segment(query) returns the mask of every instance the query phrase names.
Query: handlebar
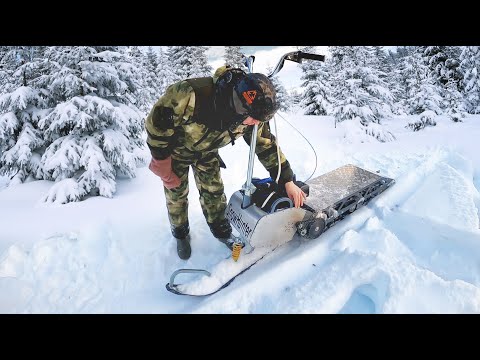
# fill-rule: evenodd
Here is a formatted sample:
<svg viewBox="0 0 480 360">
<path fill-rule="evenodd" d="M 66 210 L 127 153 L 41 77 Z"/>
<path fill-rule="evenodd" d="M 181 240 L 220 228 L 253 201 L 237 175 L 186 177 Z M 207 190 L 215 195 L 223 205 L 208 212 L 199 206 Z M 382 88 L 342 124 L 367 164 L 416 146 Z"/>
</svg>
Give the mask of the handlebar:
<svg viewBox="0 0 480 360">
<path fill-rule="evenodd" d="M 267 75 L 267 76 L 271 78 L 283 68 L 284 62 L 285 60 L 289 60 L 294 62 L 301 63 L 303 59 L 319 61 L 325 61 L 325 56 L 323 55 L 306 53 L 301 51 L 297 51 L 295 52 L 291 52 L 284 55 L 282 57 L 271 74 Z"/>
</svg>

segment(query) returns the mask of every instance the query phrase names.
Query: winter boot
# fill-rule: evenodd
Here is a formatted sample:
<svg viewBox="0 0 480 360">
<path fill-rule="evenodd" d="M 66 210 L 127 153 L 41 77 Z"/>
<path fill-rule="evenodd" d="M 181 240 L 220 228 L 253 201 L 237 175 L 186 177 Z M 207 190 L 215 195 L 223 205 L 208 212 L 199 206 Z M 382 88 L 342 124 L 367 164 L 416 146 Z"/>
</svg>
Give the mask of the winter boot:
<svg viewBox="0 0 480 360">
<path fill-rule="evenodd" d="M 219 241 L 223 243 L 231 250 L 232 250 L 233 244 L 233 239 L 231 238 L 232 230 L 231 226 L 228 220 L 227 219 L 223 219 L 212 223 L 208 223 L 210 229 L 212 233 Z"/>
<path fill-rule="evenodd" d="M 172 234 L 177 240 L 177 253 L 180 259 L 185 260 L 189 259 L 191 255 L 191 251 L 189 231 L 189 224 L 188 223 L 178 226 L 171 225 L 171 229 Z"/>
<path fill-rule="evenodd" d="M 232 228 L 228 220 L 226 219 L 221 219 L 223 220 L 216 221 L 212 223 L 208 223 L 208 225 L 213 235 L 218 239 L 223 239 L 230 238 L 232 232 Z"/>
</svg>

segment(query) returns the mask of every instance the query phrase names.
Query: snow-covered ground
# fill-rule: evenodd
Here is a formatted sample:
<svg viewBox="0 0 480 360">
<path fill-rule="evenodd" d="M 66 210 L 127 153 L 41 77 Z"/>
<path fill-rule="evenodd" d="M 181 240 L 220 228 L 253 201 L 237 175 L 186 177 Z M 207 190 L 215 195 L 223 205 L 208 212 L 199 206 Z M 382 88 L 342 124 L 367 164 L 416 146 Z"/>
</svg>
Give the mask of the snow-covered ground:
<svg viewBox="0 0 480 360">
<path fill-rule="evenodd" d="M 414 133 L 404 128 L 408 119 L 400 118 L 386 122 L 385 127 L 395 135 L 397 141 L 382 143 L 358 133 L 347 123 L 335 124 L 332 117 L 306 116 L 296 113 L 284 115 L 311 141 L 318 156 L 317 176 L 349 163 L 396 179 L 394 186 L 314 240 L 308 241 L 295 240 L 274 252 L 219 293 L 206 298 L 181 297 L 166 291 L 165 286 L 172 272 L 179 268 L 209 268 L 228 257 L 230 251 L 211 235 L 201 212 L 197 191 L 191 175 L 189 216 L 192 230 L 192 257 L 187 261 L 180 260 L 176 253 L 176 243 L 170 234 L 161 182 L 146 167 L 139 169 L 136 179 L 118 179 L 116 195 L 111 199 L 97 197 L 66 205 L 44 204 L 39 201 L 52 185 L 50 181 L 35 181 L 5 188 L 6 180 L 0 178 L 0 313 L 480 313 L 480 231 L 479 226 L 480 192 L 480 116 L 469 117 L 462 123 L 454 123 L 445 118 L 439 119 L 436 126 Z M 279 141 L 299 180 L 305 180 L 314 171 L 315 159 L 313 151 L 300 135 L 279 117 L 277 121 Z M 222 171 L 227 198 L 244 184 L 249 150 L 242 140 L 221 150 L 220 154 L 228 166 Z M 257 160 L 254 175 L 260 177 L 269 176 Z"/>
</svg>

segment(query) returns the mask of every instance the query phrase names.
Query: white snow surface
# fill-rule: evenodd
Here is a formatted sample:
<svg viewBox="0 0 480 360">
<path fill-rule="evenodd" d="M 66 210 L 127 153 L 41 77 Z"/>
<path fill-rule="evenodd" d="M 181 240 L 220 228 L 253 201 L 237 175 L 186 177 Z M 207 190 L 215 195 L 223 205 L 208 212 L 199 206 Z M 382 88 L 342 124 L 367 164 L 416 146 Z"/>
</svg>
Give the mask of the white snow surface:
<svg viewBox="0 0 480 360">
<path fill-rule="evenodd" d="M 401 117 L 385 121 L 382 127 L 393 134 L 397 140 L 382 143 L 366 135 L 354 132 L 348 122 L 336 123 L 330 116 L 306 116 L 297 111 L 282 115 L 298 128 L 312 144 L 318 156 L 318 164 L 313 177 L 318 176 L 346 164 L 352 164 L 394 179 L 396 184 L 312 241 L 293 240 L 269 255 L 221 291 L 209 297 L 199 298 L 178 296 L 164 289 L 173 271 L 180 268 L 233 269 L 242 263 L 228 263 L 229 250 L 211 235 L 201 211 L 196 188 L 190 173 L 190 216 L 192 255 L 186 262 L 176 255 L 176 241 L 170 234 L 162 183 L 146 166 L 138 169 L 136 179 L 118 178 L 114 198 L 92 197 L 80 202 L 64 204 L 42 202 L 54 183 L 50 181 L 32 181 L 7 187 L 7 179 L 0 177 L 0 313 L 282 313 L 480 313 L 480 231 L 479 226 L 480 192 L 480 116 L 468 116 L 463 123 L 454 123 L 445 117 L 437 117 L 437 126 L 413 132 L 404 128 L 410 118 Z M 315 168 L 315 155 L 305 140 L 284 121 L 277 117 L 278 135 L 280 145 L 299 180 L 306 180 Z M 234 146 L 224 147 L 219 151 L 227 166 L 222 172 L 227 199 L 245 183 L 249 148 L 240 138 Z M 256 159 L 254 176 L 267 178 L 268 174 Z"/>
</svg>

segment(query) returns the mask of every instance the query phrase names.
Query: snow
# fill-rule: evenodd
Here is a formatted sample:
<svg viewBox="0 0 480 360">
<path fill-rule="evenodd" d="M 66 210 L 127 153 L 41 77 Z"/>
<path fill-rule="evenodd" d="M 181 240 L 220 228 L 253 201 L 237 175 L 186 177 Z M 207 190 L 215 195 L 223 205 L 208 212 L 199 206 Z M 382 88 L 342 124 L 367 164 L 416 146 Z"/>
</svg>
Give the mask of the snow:
<svg viewBox="0 0 480 360">
<path fill-rule="evenodd" d="M 318 157 L 316 170 L 314 153 L 305 140 L 284 121 L 277 116 L 279 144 L 300 180 L 320 175 L 346 164 L 352 164 L 394 179 L 395 185 L 315 239 L 307 241 L 295 239 L 272 253 L 217 294 L 204 298 L 180 297 L 165 290 L 172 272 L 180 268 L 223 269 L 210 283 L 217 281 L 240 264 L 229 260 L 229 250 L 211 235 L 201 212 L 197 191 L 191 173 L 189 214 L 192 237 L 192 257 L 185 262 L 177 257 L 175 240 L 171 237 L 161 182 L 146 166 L 138 169 L 136 178 L 118 178 L 113 198 L 91 197 L 76 203 L 42 202 L 55 182 L 41 180 L 6 186 L 7 179 L 0 176 L 0 313 L 361 313 L 480 313 L 480 159 L 479 155 L 480 116 L 469 116 L 461 123 L 454 123 L 445 116 L 436 117 L 437 124 L 415 132 L 405 128 L 413 117 L 399 117 L 382 122 L 382 129 L 394 135 L 396 140 L 383 143 L 357 133 L 348 121 L 336 124 L 332 116 L 308 116 L 294 112 L 282 115 L 310 141 Z M 227 199 L 245 182 L 249 147 L 241 140 L 234 145 L 221 148 L 220 153 L 227 166 L 222 172 Z M 269 175 L 257 159 L 253 176 L 264 177 Z M 188 281 L 190 274 L 181 274 L 176 282 Z"/>
</svg>

